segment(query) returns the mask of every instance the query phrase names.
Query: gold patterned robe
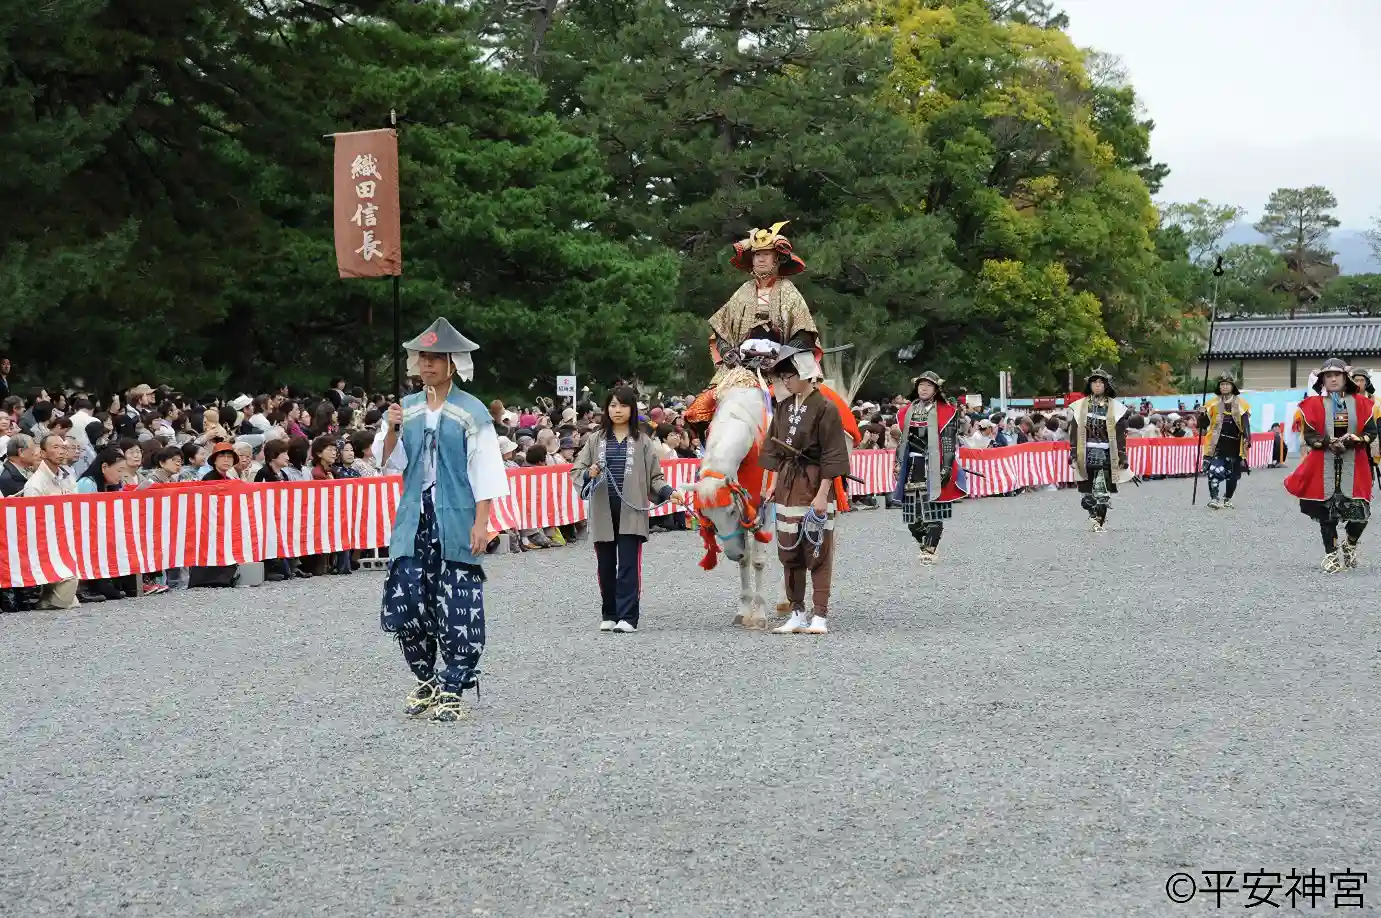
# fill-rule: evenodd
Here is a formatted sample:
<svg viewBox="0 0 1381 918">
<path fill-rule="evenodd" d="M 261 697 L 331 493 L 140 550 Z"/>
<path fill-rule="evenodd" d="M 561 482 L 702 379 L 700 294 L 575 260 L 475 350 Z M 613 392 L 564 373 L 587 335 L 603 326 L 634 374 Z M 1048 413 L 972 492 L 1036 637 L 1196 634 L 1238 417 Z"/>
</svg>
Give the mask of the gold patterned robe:
<svg viewBox="0 0 1381 918">
<path fill-rule="evenodd" d="M 777 277 L 765 283 L 754 278 L 743 283 L 730 298 L 709 320 L 712 333 L 710 344 L 712 356 L 718 364 L 720 347 L 738 347 L 745 341 L 762 335 L 783 344 L 802 333 L 809 333 L 811 347 L 818 343 L 818 332 L 809 308 L 800 292 L 789 279 Z M 720 365 L 711 384 L 718 385 L 726 370 Z M 766 334 L 754 334 L 759 330 L 765 330 Z"/>
</svg>

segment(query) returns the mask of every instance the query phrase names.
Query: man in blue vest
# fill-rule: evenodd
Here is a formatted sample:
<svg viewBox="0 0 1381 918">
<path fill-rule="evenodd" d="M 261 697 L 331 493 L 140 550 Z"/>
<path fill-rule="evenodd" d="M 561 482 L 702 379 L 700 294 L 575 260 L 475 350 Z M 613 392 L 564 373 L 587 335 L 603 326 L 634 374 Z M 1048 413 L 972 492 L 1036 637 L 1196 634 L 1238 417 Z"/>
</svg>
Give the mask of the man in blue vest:
<svg viewBox="0 0 1381 918">
<path fill-rule="evenodd" d="M 485 642 L 482 557 L 487 546 L 490 501 L 508 494 L 508 482 L 497 435 L 485 404 L 456 386 L 453 378 L 473 379 L 472 353 L 479 347 L 458 332 L 442 317 L 426 331 L 406 344 L 408 376 L 421 378 L 424 389 L 391 406 L 373 447 L 385 474 L 401 474 L 405 482 L 390 542 L 391 555 L 382 604 L 381 625 L 384 631 L 395 634 L 417 684 L 406 700 L 405 715 L 416 719 L 429 714 L 433 722 L 452 722 L 463 719 L 462 692 L 478 685 L 477 667 Z M 436 669 L 438 649 L 443 666 Z"/>
</svg>

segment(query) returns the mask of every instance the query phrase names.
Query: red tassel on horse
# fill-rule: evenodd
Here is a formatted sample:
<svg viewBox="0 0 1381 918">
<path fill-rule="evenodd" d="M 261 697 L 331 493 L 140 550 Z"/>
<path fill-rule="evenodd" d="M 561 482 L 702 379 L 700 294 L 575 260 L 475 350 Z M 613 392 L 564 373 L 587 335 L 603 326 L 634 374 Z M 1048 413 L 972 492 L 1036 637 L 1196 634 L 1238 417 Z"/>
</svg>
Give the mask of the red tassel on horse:
<svg viewBox="0 0 1381 918">
<path fill-rule="evenodd" d="M 705 554 L 699 563 L 700 567 L 707 571 L 712 570 L 717 566 L 718 556 L 721 550 L 716 540 L 713 529 L 708 520 L 702 520 L 699 530 L 705 547 Z"/>
</svg>

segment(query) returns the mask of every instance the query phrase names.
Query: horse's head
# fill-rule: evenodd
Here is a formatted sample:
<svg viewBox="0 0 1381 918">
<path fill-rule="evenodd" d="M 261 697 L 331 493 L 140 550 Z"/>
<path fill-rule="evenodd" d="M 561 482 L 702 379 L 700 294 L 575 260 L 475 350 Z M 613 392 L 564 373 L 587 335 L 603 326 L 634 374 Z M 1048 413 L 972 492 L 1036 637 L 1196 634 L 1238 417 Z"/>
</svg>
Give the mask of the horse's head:
<svg viewBox="0 0 1381 918">
<path fill-rule="evenodd" d="M 760 498 L 735 479 L 726 479 L 710 472 L 697 483 L 695 493 L 695 508 L 707 553 L 707 567 L 713 567 L 712 557 L 721 549 L 732 562 L 741 563 L 747 554 L 747 541 L 750 537 L 763 542 L 770 541 L 772 533 L 765 528 L 764 505 Z"/>
<path fill-rule="evenodd" d="M 745 555 L 747 531 L 743 523 L 745 509 L 735 497 L 733 487 L 722 477 L 711 473 L 711 477 L 703 477 L 696 483 L 694 504 L 701 530 L 706 540 L 707 551 L 712 551 L 709 539 L 713 537 L 719 549 L 733 562 L 739 563 Z"/>
</svg>

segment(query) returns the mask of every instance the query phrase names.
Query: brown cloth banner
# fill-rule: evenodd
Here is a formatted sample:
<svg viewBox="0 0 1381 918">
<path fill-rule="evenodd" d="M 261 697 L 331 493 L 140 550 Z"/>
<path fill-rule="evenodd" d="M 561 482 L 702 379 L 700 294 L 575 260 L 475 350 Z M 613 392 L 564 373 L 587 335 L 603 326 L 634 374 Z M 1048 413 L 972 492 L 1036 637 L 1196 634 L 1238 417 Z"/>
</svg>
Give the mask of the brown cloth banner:
<svg viewBox="0 0 1381 918">
<path fill-rule="evenodd" d="M 339 276 L 343 278 L 394 276 L 402 274 L 402 264 L 397 133 L 394 128 L 335 134 L 334 183 L 334 230 Z"/>
</svg>

